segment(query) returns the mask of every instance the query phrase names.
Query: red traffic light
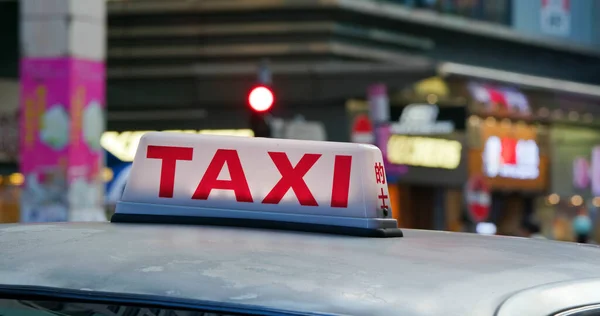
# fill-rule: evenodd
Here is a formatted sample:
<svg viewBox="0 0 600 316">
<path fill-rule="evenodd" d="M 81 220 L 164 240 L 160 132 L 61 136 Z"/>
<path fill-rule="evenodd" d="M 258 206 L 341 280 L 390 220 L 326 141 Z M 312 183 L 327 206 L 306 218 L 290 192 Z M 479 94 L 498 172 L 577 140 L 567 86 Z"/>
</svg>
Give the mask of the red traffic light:
<svg viewBox="0 0 600 316">
<path fill-rule="evenodd" d="M 272 106 L 274 102 L 274 95 L 272 91 L 268 87 L 262 86 L 257 86 L 252 89 L 248 97 L 248 102 L 250 106 L 254 111 L 261 112 L 265 112 L 269 110 Z"/>
</svg>

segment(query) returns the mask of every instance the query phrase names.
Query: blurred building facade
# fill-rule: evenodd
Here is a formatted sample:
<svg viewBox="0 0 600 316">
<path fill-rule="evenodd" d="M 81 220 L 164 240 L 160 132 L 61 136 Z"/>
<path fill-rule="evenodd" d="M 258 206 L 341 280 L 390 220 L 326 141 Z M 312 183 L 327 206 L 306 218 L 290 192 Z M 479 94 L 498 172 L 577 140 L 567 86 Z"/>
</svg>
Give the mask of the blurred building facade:
<svg viewBox="0 0 600 316">
<path fill-rule="evenodd" d="M 600 83 L 599 54 L 591 49 L 578 46 L 576 39 L 563 41 L 555 36 L 532 31 L 519 20 L 540 21 L 541 8 L 533 11 L 514 0 L 491 1 L 473 0 L 392 0 L 386 1 L 354 0 L 339 2 L 262 2 L 230 1 L 226 5 L 218 1 L 175 1 L 113 0 L 108 3 L 109 20 L 108 43 L 108 100 L 110 107 L 107 130 L 112 131 L 183 129 L 236 129 L 247 128 L 246 94 L 255 81 L 258 62 L 263 58 L 270 59 L 273 76 L 273 88 L 278 98 L 274 110 L 275 116 L 288 117 L 301 113 L 306 119 L 327 122 L 327 135 L 332 140 L 347 140 L 344 104 L 350 98 L 360 97 L 371 82 L 383 82 L 395 89 L 432 75 L 439 61 L 588 83 Z M 579 19 L 572 18 L 571 23 L 580 23 Z M 533 0 L 540 5 L 547 0 Z M 531 18 L 521 18 L 528 11 Z"/>
<path fill-rule="evenodd" d="M 255 82 L 259 60 L 269 58 L 276 98 L 274 115 L 286 119 L 301 115 L 308 120 L 324 123 L 328 140 L 373 142 L 373 127 L 362 119 L 368 114 L 367 89 L 372 83 L 382 83 L 388 88 L 390 123 L 399 123 L 407 108 L 415 104 L 433 105 L 437 110 L 437 121 L 453 123 L 450 132 L 422 134 L 391 129 L 377 140 L 390 159 L 389 179 L 395 215 L 404 227 L 456 230 L 471 230 L 466 212 L 466 182 L 479 175 L 489 184 L 491 212 L 486 220 L 497 224 L 499 234 L 517 234 L 523 222 L 535 214 L 547 236 L 569 239 L 568 225 L 574 214 L 585 205 L 592 215 L 600 201 L 594 187 L 593 167 L 600 105 L 600 75 L 600 4 L 592 0 L 571 1 L 565 0 L 366 0 L 286 2 L 276 1 L 180 1 L 112 0 L 108 2 L 107 102 L 108 112 L 104 147 L 125 160 L 130 158 L 141 131 L 154 130 L 245 134 L 248 128 L 247 93 Z M 504 149 L 518 146 L 535 157 L 507 167 L 497 164 Z M 413 152 L 428 149 L 451 159 L 436 161 Z M 1 62 L 18 58 L 9 56 Z"/>
</svg>

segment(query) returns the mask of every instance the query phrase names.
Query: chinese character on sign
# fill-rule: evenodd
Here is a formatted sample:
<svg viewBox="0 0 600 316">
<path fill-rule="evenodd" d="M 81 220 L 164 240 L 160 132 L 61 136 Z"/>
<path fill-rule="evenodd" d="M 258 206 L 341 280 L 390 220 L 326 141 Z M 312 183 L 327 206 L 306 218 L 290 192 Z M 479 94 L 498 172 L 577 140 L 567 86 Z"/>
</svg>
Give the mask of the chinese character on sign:
<svg viewBox="0 0 600 316">
<path fill-rule="evenodd" d="M 382 204 L 380 207 L 382 209 L 387 209 L 389 207 L 385 202 L 386 199 L 388 199 L 388 195 L 386 195 L 382 187 L 381 190 L 381 191 L 379 195 L 378 194 L 378 199 L 380 199 Z"/>
<path fill-rule="evenodd" d="M 381 162 L 377 162 L 374 167 L 375 171 L 376 178 L 376 182 L 379 184 L 385 184 L 386 182 L 384 168 Z"/>
</svg>

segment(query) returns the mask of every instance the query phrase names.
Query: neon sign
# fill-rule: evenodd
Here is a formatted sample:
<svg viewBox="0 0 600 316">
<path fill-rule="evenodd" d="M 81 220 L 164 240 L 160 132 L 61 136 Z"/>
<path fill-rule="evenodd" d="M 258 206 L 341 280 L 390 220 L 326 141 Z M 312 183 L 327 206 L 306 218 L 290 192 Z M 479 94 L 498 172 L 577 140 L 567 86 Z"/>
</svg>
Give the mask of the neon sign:
<svg viewBox="0 0 600 316">
<path fill-rule="evenodd" d="M 489 177 L 499 177 L 519 179 L 535 179 L 539 177 L 539 167 L 540 159 L 539 148 L 534 140 L 526 140 L 510 138 L 502 138 L 495 136 L 491 136 L 486 140 L 485 147 L 483 154 L 483 166 L 485 174 Z"/>
<path fill-rule="evenodd" d="M 452 169 L 456 169 L 460 163 L 462 146 L 460 142 L 453 140 L 419 137 L 415 137 L 396 135 L 392 135 L 389 139 L 387 145 L 387 158 L 389 162 L 393 164 L 417 166 L 433 168 Z"/>
</svg>

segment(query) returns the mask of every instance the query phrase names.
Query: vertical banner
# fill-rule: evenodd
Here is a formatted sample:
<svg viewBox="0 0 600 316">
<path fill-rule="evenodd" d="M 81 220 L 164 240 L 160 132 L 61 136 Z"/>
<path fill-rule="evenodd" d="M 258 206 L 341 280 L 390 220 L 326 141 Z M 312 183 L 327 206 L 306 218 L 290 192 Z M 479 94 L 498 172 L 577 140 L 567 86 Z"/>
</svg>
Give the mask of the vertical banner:
<svg viewBox="0 0 600 316">
<path fill-rule="evenodd" d="M 25 178 L 24 189 L 22 195 L 21 222 L 41 222 L 79 220 L 102 220 L 103 208 L 102 202 L 103 188 L 100 176 L 103 164 L 100 146 L 100 138 L 104 128 L 104 89 L 105 81 L 104 66 L 102 62 L 81 61 L 70 58 L 33 59 L 24 58 L 21 62 L 21 93 L 20 148 L 21 170 Z"/>
<path fill-rule="evenodd" d="M 561 36 L 565 37 L 569 35 L 571 30 L 571 19 L 570 0 L 541 0 L 540 21 L 541 32 L 551 35 Z"/>
<path fill-rule="evenodd" d="M 369 112 L 369 116 L 374 125 L 377 125 L 381 123 L 388 123 L 390 119 L 389 99 L 387 93 L 387 87 L 383 84 L 374 84 L 368 87 Z"/>
<path fill-rule="evenodd" d="M 594 196 L 600 196 L 600 146 L 595 146 L 592 148 L 591 159 L 590 177 L 591 179 L 591 191 Z"/>
</svg>

